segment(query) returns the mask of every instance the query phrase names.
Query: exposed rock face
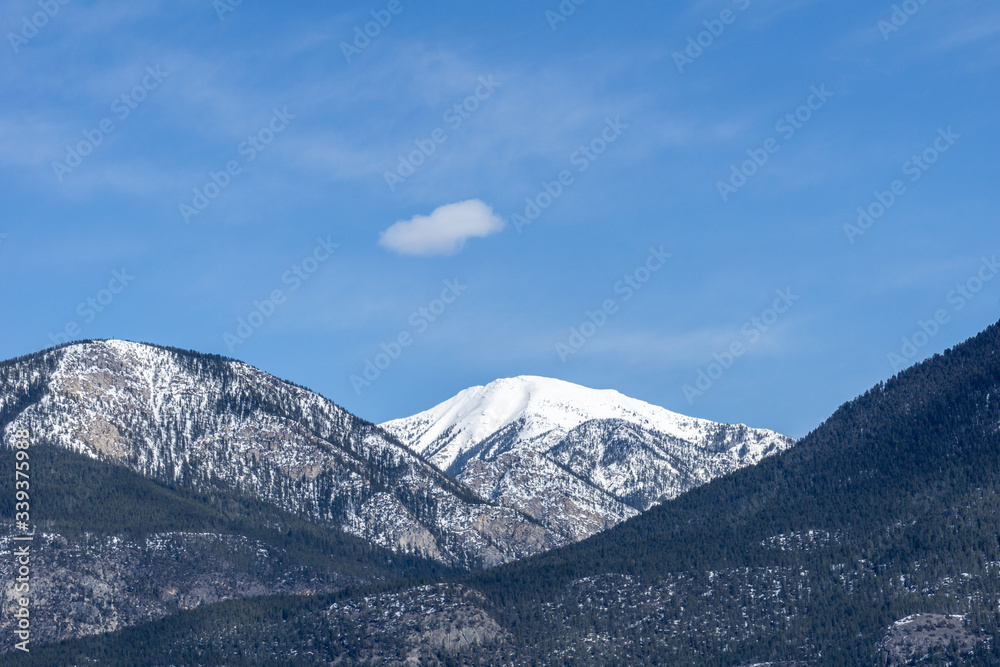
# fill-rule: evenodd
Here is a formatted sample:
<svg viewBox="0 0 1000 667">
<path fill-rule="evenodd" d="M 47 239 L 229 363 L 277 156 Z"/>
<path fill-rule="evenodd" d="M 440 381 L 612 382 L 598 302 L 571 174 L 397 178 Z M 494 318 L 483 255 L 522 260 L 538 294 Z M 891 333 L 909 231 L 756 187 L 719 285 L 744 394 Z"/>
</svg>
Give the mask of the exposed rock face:
<svg viewBox="0 0 1000 667">
<path fill-rule="evenodd" d="M 502 643 L 508 634 L 483 607 L 484 599 L 480 593 L 458 585 L 440 584 L 411 589 L 398 593 L 371 596 L 332 605 L 327 613 L 327 622 L 335 628 L 340 628 L 349 636 L 357 662 L 390 665 L 415 665 L 432 664 L 442 656 L 462 653 L 473 647 L 487 647 Z"/>
<path fill-rule="evenodd" d="M 639 513 L 636 509 L 577 475 L 572 473 L 545 454 L 531 451 L 512 451 L 501 454 L 492 460 L 470 459 L 458 479 L 479 495 L 492 501 L 509 505 L 530 516 L 574 542 L 609 528 Z"/>
<path fill-rule="evenodd" d="M 936 649 L 947 649 L 955 643 L 962 654 L 971 653 L 983 638 L 976 632 L 966 627 L 965 617 L 961 615 L 915 614 L 898 621 L 891 626 L 881 644 L 882 654 L 885 665 L 889 666 L 913 664 L 914 661 L 919 661 Z"/>
<path fill-rule="evenodd" d="M 528 514 L 569 541 L 577 541 L 604 530 L 706 482 L 791 447 L 795 440 L 770 431 L 691 418 L 609 391 L 593 390 L 557 380 L 527 376 L 498 380 L 483 387 L 472 387 L 424 413 L 382 424 L 384 428 L 483 497 Z"/>
<path fill-rule="evenodd" d="M 795 441 L 769 431 L 741 426 L 706 423 L 694 434 L 674 435 L 618 419 L 589 421 L 572 430 L 547 453 L 557 463 L 634 508 L 644 511 L 656 504 L 676 497 L 689 490 L 742 467 L 758 463 L 765 457 L 787 449 Z"/>
<path fill-rule="evenodd" d="M 8 431 L 26 426 L 36 438 L 98 459 L 122 464 L 145 476 L 196 488 L 209 486 L 230 489 L 262 499 L 318 523 L 337 527 L 392 550 L 418 554 L 453 566 L 472 567 L 496 565 L 560 545 L 566 541 L 510 508 L 486 503 L 418 457 L 380 429 L 353 416 L 321 396 L 282 381 L 237 361 L 120 341 L 83 343 L 0 365 L 0 413 L 9 412 Z"/>
<path fill-rule="evenodd" d="M 309 594 L 334 591 L 357 582 L 353 579 L 332 573 L 281 566 L 283 554 L 245 537 L 207 533 L 161 533 L 137 540 L 119 537 L 90 536 L 78 541 L 56 534 L 37 534 L 31 546 L 31 584 L 32 642 L 40 644 L 113 631 L 203 605 L 230 599 L 269 594 Z M 14 559 L 0 559 L 0 581 L 4 582 L 0 631 L 10 635 L 16 601 Z M 24 545 L 0 536 L 0 552 L 10 554 L 13 547 Z"/>
</svg>

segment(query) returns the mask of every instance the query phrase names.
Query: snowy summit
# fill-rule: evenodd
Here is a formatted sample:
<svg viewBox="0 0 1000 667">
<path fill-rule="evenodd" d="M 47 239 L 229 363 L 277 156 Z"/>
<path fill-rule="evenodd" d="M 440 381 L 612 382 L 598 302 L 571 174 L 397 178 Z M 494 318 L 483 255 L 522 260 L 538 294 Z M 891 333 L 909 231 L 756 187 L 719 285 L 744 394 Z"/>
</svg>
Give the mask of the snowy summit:
<svg viewBox="0 0 1000 667">
<path fill-rule="evenodd" d="M 423 413 L 381 424 L 384 428 L 435 465 L 453 475 L 485 498 L 519 509 L 572 539 L 581 539 L 710 480 L 790 447 L 794 440 L 771 431 L 724 424 L 688 417 L 610 390 L 596 390 L 555 379 L 521 375 L 470 388 Z"/>
</svg>

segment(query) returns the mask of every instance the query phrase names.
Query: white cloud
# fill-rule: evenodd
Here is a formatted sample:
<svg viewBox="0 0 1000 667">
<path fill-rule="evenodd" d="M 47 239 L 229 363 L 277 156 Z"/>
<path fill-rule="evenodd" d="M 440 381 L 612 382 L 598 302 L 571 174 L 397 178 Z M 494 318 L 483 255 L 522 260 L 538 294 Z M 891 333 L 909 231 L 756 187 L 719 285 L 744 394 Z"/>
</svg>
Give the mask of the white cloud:
<svg viewBox="0 0 1000 667">
<path fill-rule="evenodd" d="M 490 206 L 477 199 L 440 206 L 428 216 L 418 215 L 409 220 L 397 222 L 380 234 L 379 245 L 400 254 L 419 256 L 450 255 L 459 252 L 469 238 L 482 238 L 501 231 L 505 225 L 503 219 L 496 215 Z"/>
</svg>

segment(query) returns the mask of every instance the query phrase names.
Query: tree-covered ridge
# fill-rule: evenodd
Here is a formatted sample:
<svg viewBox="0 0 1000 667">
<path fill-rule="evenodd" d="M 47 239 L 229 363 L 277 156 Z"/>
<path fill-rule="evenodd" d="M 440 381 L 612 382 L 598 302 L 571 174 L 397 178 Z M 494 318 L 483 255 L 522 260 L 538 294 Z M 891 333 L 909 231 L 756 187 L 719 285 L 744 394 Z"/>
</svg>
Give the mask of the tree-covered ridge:
<svg viewBox="0 0 1000 667">
<path fill-rule="evenodd" d="M 33 516 L 36 539 L 32 541 L 34 644 L 116 629 L 219 600 L 268 594 L 329 592 L 360 585 L 412 577 L 449 577 L 451 571 L 433 562 L 388 551 L 338 530 L 318 526 L 262 501 L 219 490 L 194 490 L 145 478 L 121 466 L 111 465 L 50 445 L 38 444 L 31 447 Z M 0 542 L 9 550 L 13 523 L 14 477 L 8 474 L 0 476 Z M 0 578 L 8 588 L 14 582 L 13 560 L 7 559 L 0 563 Z M 0 449 L 0 470 L 14 470 L 14 451 Z M 5 599 L 0 629 L 6 628 L 11 618 L 10 597 Z"/>
<path fill-rule="evenodd" d="M 583 580 L 611 573 L 632 576 L 640 585 L 658 587 L 678 573 L 713 573 L 736 597 L 728 604 L 710 603 L 719 628 L 746 627 L 747 616 L 767 607 L 747 603 L 747 591 L 767 586 L 767 577 L 747 585 L 745 573 L 781 568 L 809 574 L 793 584 L 809 594 L 792 596 L 783 610 L 764 617 L 751 640 L 717 642 L 710 632 L 686 634 L 684 644 L 703 646 L 686 654 L 695 663 L 712 655 L 744 655 L 748 660 L 816 658 L 816 654 L 867 664 L 886 625 L 915 612 L 965 613 L 983 627 L 995 627 L 1000 501 L 1000 407 L 995 400 L 1000 383 L 1000 326 L 994 326 L 975 338 L 902 373 L 844 406 L 792 450 L 707 485 L 585 542 L 480 575 L 476 581 L 502 609 L 544 608 Z M 833 535 L 823 548 L 774 550 L 775 536 Z M 955 598 L 956 581 L 967 591 L 965 602 Z M 691 604 L 678 609 L 677 614 L 690 616 Z M 786 611 L 794 621 L 783 628 Z"/>
</svg>

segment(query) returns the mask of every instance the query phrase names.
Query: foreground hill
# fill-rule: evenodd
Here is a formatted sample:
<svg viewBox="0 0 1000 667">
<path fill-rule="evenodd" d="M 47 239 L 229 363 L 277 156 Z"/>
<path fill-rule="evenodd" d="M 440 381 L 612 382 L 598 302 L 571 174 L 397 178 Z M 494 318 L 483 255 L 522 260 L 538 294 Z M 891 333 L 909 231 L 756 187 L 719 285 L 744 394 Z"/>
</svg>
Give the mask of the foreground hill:
<svg viewBox="0 0 1000 667">
<path fill-rule="evenodd" d="M 691 418 L 623 395 L 613 390 L 595 390 L 555 379 L 521 376 L 467 389 L 447 401 L 414 416 L 385 423 L 380 426 L 481 496 L 534 517 L 548 528 L 573 541 L 586 538 L 733 470 L 754 464 L 793 445 L 795 440 L 770 431 Z"/>
<path fill-rule="evenodd" d="M 108 636 L 49 647 L 33 657 L 37 664 L 96 661 L 102 664 L 317 664 L 332 663 L 412 664 L 739 665 L 1000 665 L 1000 378 L 1000 324 L 964 344 L 904 372 L 844 406 L 794 448 L 709 483 L 585 541 L 442 585 L 403 585 L 322 596 L 223 603 Z"/>
<path fill-rule="evenodd" d="M 145 478 L 123 467 L 105 463 L 47 444 L 31 448 L 31 511 L 36 520 L 34 540 L 30 541 L 32 644 L 39 644 L 112 631 L 223 600 L 263 595 L 332 593 L 348 587 L 415 577 L 448 577 L 449 570 L 431 561 L 398 555 L 338 530 L 322 527 L 261 501 L 217 490 L 199 492 Z M 14 475 L 0 476 L 3 522 L 0 526 L 0 550 L 9 554 L 26 543 L 12 541 L 11 501 L 15 496 Z M 17 595 L 13 595 L 15 559 L 0 559 L 0 581 L 5 582 L 0 631 L 12 636 Z M 14 470 L 14 451 L 1 450 L 0 469 Z M 7 641 L 0 646 L 0 655 L 13 647 Z"/>
</svg>

